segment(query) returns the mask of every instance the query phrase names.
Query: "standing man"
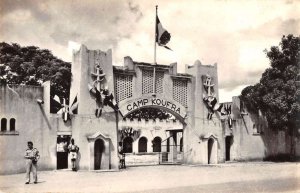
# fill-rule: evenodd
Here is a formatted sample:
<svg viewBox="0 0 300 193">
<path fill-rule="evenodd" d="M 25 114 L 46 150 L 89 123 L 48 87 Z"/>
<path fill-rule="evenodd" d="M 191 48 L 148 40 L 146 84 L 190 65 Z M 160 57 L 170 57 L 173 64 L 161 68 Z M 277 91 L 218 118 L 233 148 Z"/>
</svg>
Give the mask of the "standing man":
<svg viewBox="0 0 300 193">
<path fill-rule="evenodd" d="M 69 152 L 71 157 L 72 166 L 72 170 L 74 171 L 78 170 L 76 168 L 76 164 L 77 154 L 79 150 L 79 147 L 76 145 L 75 144 L 73 137 L 71 140 L 71 144 L 68 147 Z"/>
<path fill-rule="evenodd" d="M 30 141 L 27 142 L 28 148 L 25 153 L 26 165 L 26 183 L 24 184 L 29 184 L 30 180 L 30 172 L 34 173 L 33 174 L 33 178 L 34 182 L 35 185 L 37 182 L 37 162 L 40 156 L 39 155 L 39 151 L 35 148 L 33 148 L 33 143 Z"/>
<path fill-rule="evenodd" d="M 121 142 L 119 142 L 118 150 L 119 162 L 119 169 L 124 169 L 126 168 L 125 161 L 125 153 L 123 151 L 123 143 Z"/>
</svg>

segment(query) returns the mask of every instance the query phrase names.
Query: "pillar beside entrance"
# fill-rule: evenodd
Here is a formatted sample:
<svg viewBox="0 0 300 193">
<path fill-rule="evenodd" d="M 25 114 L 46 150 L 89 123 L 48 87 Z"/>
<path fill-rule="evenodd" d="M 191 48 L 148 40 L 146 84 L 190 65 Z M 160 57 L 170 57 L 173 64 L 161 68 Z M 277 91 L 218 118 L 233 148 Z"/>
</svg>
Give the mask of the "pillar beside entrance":
<svg viewBox="0 0 300 193">
<path fill-rule="evenodd" d="M 137 153 L 138 151 L 138 139 L 134 141 L 133 140 L 132 147 L 132 152 Z"/>
<path fill-rule="evenodd" d="M 147 152 L 152 153 L 153 151 L 153 144 L 151 139 L 148 139 L 147 144 Z"/>
<path fill-rule="evenodd" d="M 90 165 L 89 166 L 89 170 L 94 170 L 94 162 L 95 164 L 94 159 L 94 147 L 95 141 L 93 140 L 89 140 L 89 154 L 90 152 L 89 161 Z"/>
<path fill-rule="evenodd" d="M 169 156 L 170 159 L 169 160 L 173 162 L 176 162 L 177 158 L 177 154 L 176 141 L 175 143 L 176 136 L 173 136 L 169 138 L 170 151 Z M 174 135 L 176 135 L 175 133 Z"/>
</svg>

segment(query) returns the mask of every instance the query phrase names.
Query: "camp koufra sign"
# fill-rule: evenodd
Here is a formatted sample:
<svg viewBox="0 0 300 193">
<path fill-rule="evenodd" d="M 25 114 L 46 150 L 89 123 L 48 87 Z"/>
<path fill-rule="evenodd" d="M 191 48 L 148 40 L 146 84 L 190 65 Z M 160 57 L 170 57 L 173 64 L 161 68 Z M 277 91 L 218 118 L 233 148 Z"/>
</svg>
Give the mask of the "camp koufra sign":
<svg viewBox="0 0 300 193">
<path fill-rule="evenodd" d="M 186 113 L 186 109 L 184 106 L 177 102 L 173 100 L 163 99 L 165 98 L 160 98 L 156 97 L 156 98 L 151 97 L 147 98 L 148 97 L 144 97 L 142 98 L 138 98 L 127 101 L 121 101 L 119 105 L 121 113 L 125 116 L 130 113 L 140 108 L 147 107 L 154 107 L 161 108 L 167 110 L 171 113 L 175 115 L 177 114 L 183 118 L 185 117 Z"/>
</svg>

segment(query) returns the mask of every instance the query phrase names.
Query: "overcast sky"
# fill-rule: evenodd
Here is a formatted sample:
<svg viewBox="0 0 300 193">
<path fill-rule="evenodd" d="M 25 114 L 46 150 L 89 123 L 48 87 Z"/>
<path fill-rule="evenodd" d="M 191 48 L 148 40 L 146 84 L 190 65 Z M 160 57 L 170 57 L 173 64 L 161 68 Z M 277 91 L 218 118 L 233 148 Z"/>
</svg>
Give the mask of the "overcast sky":
<svg viewBox="0 0 300 193">
<path fill-rule="evenodd" d="M 282 35 L 293 34 L 299 37 L 300 31 L 300 1 L 284 0 L 270 1 L 258 0 L 240 1 L 226 0 L 222 1 L 178 0 L 164 0 L 158 1 L 141 0 L 137 1 L 129 0 L 51 0 L 0 0 L 0 41 L 17 43 L 23 46 L 34 45 L 44 49 L 49 49 L 58 57 L 66 61 L 71 61 L 71 57 L 68 51 L 68 42 L 73 41 L 85 44 L 90 49 L 113 50 L 113 65 L 123 65 L 123 57 L 130 56 L 136 61 L 153 63 L 154 39 L 155 5 L 158 5 L 158 14 L 162 24 L 171 34 L 171 40 L 168 45 L 173 51 L 168 50 L 162 47 L 157 47 L 157 62 L 161 64 L 169 64 L 177 61 L 179 72 L 184 72 L 185 64 L 192 64 L 199 59 L 203 65 L 218 63 L 218 68 L 220 95 L 220 102 L 231 101 L 232 95 L 238 95 L 245 86 L 254 84 L 258 82 L 263 71 L 270 66 L 263 50 L 279 44 Z"/>
</svg>

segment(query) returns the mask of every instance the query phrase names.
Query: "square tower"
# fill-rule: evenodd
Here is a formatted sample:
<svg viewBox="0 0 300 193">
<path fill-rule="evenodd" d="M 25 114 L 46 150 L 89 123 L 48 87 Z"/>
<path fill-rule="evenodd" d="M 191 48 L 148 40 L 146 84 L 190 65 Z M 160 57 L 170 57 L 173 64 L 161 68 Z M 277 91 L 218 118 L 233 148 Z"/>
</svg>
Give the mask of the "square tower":
<svg viewBox="0 0 300 193">
<path fill-rule="evenodd" d="M 99 102 L 103 103 L 105 93 L 110 95 L 110 94 L 114 93 L 113 75 L 112 58 L 112 53 L 111 49 L 105 52 L 98 50 L 89 50 L 86 46 L 82 45 L 79 50 L 73 52 L 72 67 L 72 77 L 70 93 L 70 107 L 76 99 L 78 103 L 77 114 L 95 114 L 95 110 L 99 108 Z M 102 105 L 101 109 L 105 112 L 113 112 L 114 110 L 110 107 L 106 105 Z M 98 98 L 101 97 L 101 99 Z"/>
<path fill-rule="evenodd" d="M 186 65 L 186 69 L 185 69 L 187 73 L 193 75 L 195 78 L 195 89 L 194 93 L 195 99 L 194 105 L 195 105 L 194 115 L 202 119 L 207 119 L 208 114 L 209 110 L 206 103 L 204 99 L 210 96 L 215 98 L 218 104 L 219 103 L 218 80 L 217 64 L 211 65 L 202 65 L 200 61 L 198 59 L 192 66 L 188 65 Z"/>
</svg>

